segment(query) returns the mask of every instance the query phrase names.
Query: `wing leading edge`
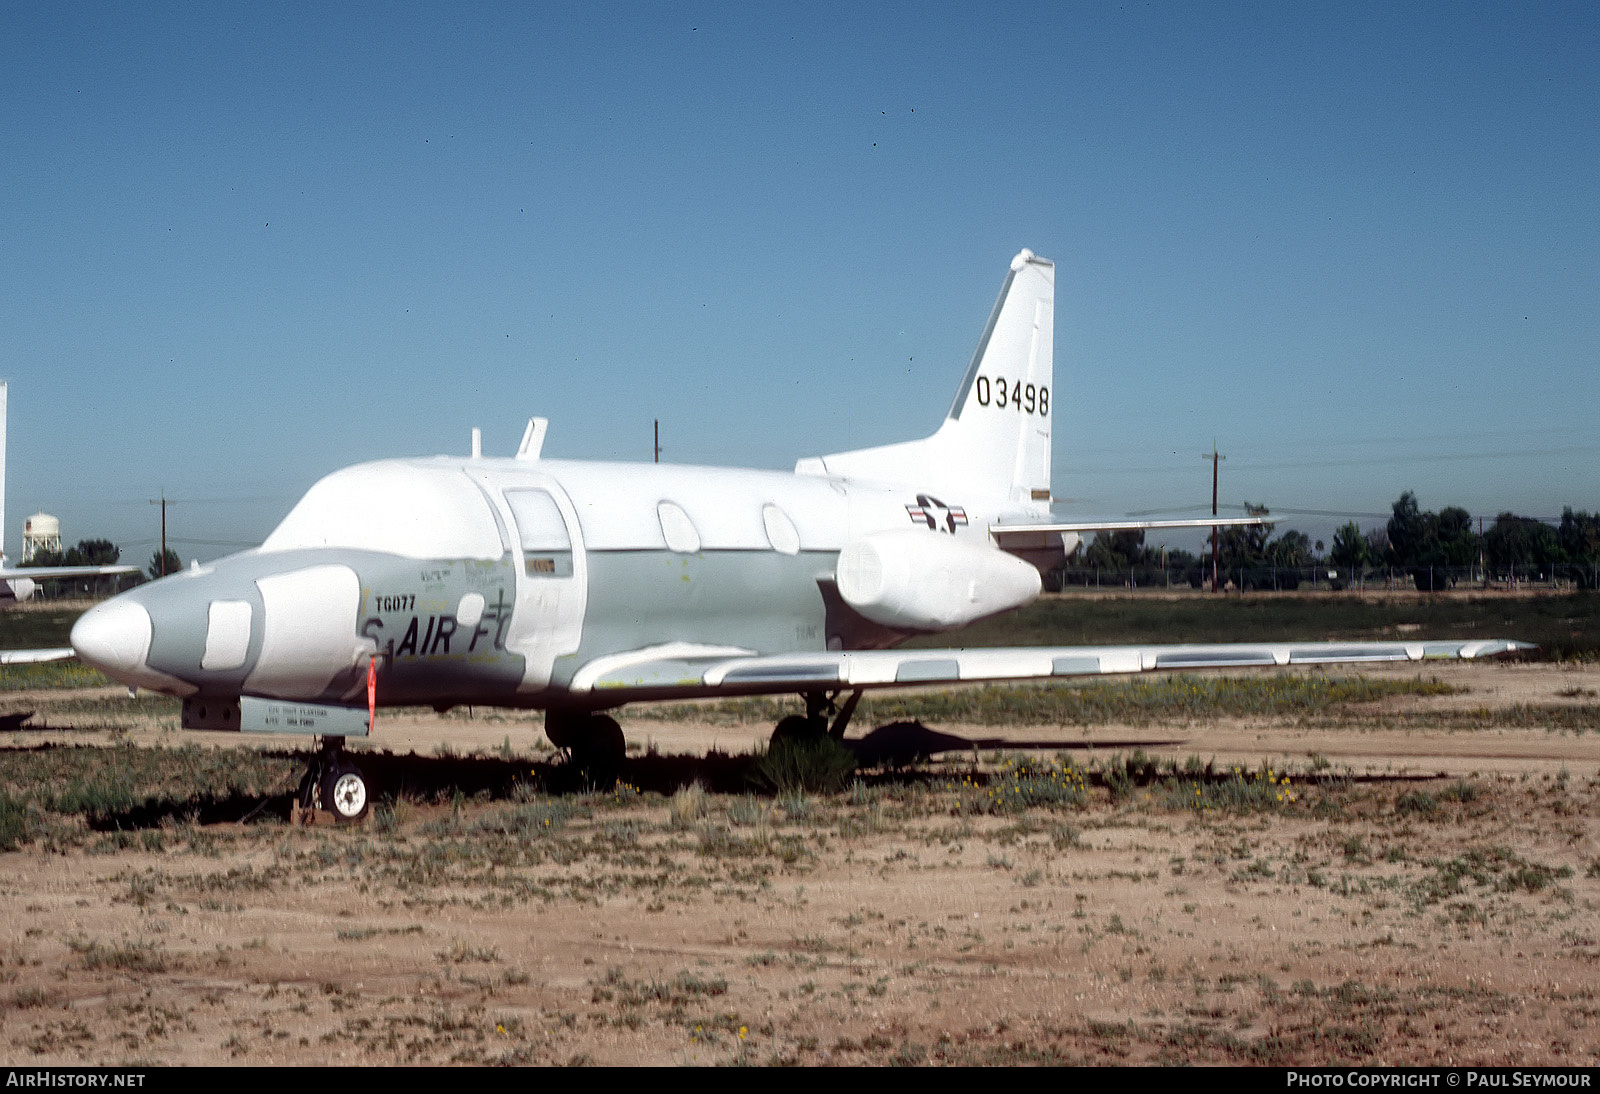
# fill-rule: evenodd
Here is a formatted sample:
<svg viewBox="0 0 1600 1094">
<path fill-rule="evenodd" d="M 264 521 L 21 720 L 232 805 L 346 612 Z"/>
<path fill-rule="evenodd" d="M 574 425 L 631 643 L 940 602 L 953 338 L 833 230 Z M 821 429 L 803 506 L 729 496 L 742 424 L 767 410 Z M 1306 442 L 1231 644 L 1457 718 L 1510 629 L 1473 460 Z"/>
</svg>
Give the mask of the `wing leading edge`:
<svg viewBox="0 0 1600 1094">
<path fill-rule="evenodd" d="M 0 566 L 0 580 L 14 580 L 22 578 L 37 580 L 107 576 L 137 573 L 140 567 L 130 565 L 99 565 L 95 566 L 56 566 L 22 567 Z"/>
<path fill-rule="evenodd" d="M 1069 677 L 1222 668 L 1481 659 L 1509 655 L 1537 647 L 1512 640 L 1486 639 L 1467 641 L 1279 643 L 921 649 L 821 652 L 808 654 L 729 656 L 723 651 L 701 653 L 681 648 L 655 647 L 603 664 L 595 663 L 575 676 L 571 690 L 605 695 L 620 703 L 634 699 L 777 693 L 815 689 L 855 689 L 1057 679 Z"/>
<path fill-rule="evenodd" d="M 0 651 L 0 665 L 15 664 L 38 663 L 70 659 L 76 656 L 74 649 L 67 647 L 63 648 L 12 650 Z"/>
</svg>

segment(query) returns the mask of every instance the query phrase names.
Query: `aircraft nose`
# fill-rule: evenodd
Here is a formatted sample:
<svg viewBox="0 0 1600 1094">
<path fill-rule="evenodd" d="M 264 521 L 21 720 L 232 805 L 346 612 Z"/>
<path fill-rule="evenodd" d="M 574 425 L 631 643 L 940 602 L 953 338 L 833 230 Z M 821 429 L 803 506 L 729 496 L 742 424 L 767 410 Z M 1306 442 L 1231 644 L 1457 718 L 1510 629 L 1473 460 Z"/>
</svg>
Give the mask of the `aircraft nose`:
<svg viewBox="0 0 1600 1094">
<path fill-rule="evenodd" d="M 148 672 L 146 662 L 152 639 L 153 628 L 150 614 L 142 604 L 118 598 L 95 606 L 78 619 L 71 631 L 70 642 L 82 660 L 118 680 L 131 684 L 142 684 Z"/>
</svg>

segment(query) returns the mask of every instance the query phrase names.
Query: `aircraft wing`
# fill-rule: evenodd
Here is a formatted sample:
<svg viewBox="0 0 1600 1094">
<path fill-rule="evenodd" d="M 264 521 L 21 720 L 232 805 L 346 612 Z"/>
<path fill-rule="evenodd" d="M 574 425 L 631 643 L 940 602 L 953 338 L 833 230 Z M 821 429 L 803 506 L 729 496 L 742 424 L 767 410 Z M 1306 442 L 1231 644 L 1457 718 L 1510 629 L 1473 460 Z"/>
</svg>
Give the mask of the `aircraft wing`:
<svg viewBox="0 0 1600 1094">
<path fill-rule="evenodd" d="M 61 648 L 22 650 L 0 650 L 0 665 L 11 664 L 37 663 L 70 659 L 75 656 L 75 652 L 71 647 Z"/>
<path fill-rule="evenodd" d="M 738 656 L 712 648 L 657 647 L 600 659 L 574 675 L 572 691 L 618 692 L 618 703 L 640 698 L 699 697 L 798 691 L 942 685 L 977 682 L 1044 680 L 1081 676 L 1221 668 L 1480 659 L 1535 649 L 1529 644 L 1510 640 L 1488 639 L 1464 641 L 1255 643 L 1114 646 L 909 649 Z"/>
<path fill-rule="evenodd" d="M 1283 522 L 1284 517 L 1274 518 L 1269 516 L 1151 520 L 1136 520 L 997 524 L 989 526 L 991 534 L 997 536 L 1030 533 L 1079 533 L 1090 532 L 1171 529 L 1193 529 L 1219 527 L 1270 525 Z"/>
<path fill-rule="evenodd" d="M 36 580 L 76 577 L 104 576 L 139 572 L 139 567 L 130 565 L 105 565 L 103 566 L 82 566 L 0 567 L 0 580 L 12 580 L 20 578 L 28 578 Z"/>
</svg>

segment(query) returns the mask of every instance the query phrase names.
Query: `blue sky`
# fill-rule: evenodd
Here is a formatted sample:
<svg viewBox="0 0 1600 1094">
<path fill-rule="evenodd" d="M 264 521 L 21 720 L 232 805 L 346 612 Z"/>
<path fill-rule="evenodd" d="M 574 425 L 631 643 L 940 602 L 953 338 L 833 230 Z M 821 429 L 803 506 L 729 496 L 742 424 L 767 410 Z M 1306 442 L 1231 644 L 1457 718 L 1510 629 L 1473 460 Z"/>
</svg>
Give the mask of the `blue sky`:
<svg viewBox="0 0 1600 1094">
<path fill-rule="evenodd" d="M 1407 488 L 1427 507 L 1556 516 L 1563 505 L 1600 510 L 1600 13 L 1590 4 L 767 5 L 427 4 L 81 4 L 0 8 L 0 378 L 11 381 L 6 548 L 15 556 L 25 515 L 56 513 L 68 541 L 103 535 L 144 563 L 160 530 L 153 497 L 179 498 L 168 525 L 186 561 L 258 542 L 314 480 L 345 464 L 383 456 L 465 452 L 476 424 L 489 453 L 511 453 L 530 414 L 551 418 L 548 455 L 647 460 L 657 417 L 667 460 L 789 468 L 797 457 L 922 436 L 939 424 L 1014 252 L 1025 246 L 1057 261 L 1055 489 L 1074 518 L 1208 504 L 1211 444 L 1223 451 L 1222 500 L 1291 509 L 1380 514 Z M 1323 539 L 1340 520 L 1306 515 L 1291 523 Z"/>
</svg>

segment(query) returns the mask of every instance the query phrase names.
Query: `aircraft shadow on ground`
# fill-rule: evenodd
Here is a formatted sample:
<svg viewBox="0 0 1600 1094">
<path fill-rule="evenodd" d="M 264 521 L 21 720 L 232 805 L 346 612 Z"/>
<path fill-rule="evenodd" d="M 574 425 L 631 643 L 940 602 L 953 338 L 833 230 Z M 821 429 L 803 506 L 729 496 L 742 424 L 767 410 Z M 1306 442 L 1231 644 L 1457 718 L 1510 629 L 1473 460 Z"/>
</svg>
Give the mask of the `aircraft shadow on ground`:
<svg viewBox="0 0 1600 1094">
<path fill-rule="evenodd" d="M 771 784 L 762 778 L 759 755 L 712 752 L 700 755 L 648 753 L 625 758 L 614 780 L 579 769 L 559 755 L 533 761 L 524 758 L 359 752 L 352 754 L 366 774 L 378 809 L 402 800 L 438 805 L 459 800 L 511 802 L 530 791 L 555 796 L 572 796 L 613 789 L 619 783 L 639 792 L 667 795 L 696 782 L 712 793 L 771 795 Z M 916 722 L 897 722 L 842 743 L 857 756 L 856 777 L 869 785 L 920 783 L 948 778 L 948 769 L 933 771 L 918 766 L 934 756 L 971 753 L 977 779 L 986 777 L 976 769 L 981 753 L 1012 750 L 1035 752 L 1080 751 L 1091 745 L 1082 738 L 1019 742 L 1000 737 L 970 738 L 933 730 Z M 95 831 L 134 831 L 174 824 L 248 823 L 265 819 L 289 820 L 295 787 L 288 785 L 276 794 L 202 794 L 179 798 L 158 795 L 130 808 L 89 815 L 87 825 Z M 1178 741 L 1098 741 L 1091 747 L 1103 752 L 1182 744 Z M 310 757 L 309 750 L 273 750 L 265 755 L 298 762 Z M 32 747 L 39 750 L 85 746 L 46 743 Z"/>
</svg>

